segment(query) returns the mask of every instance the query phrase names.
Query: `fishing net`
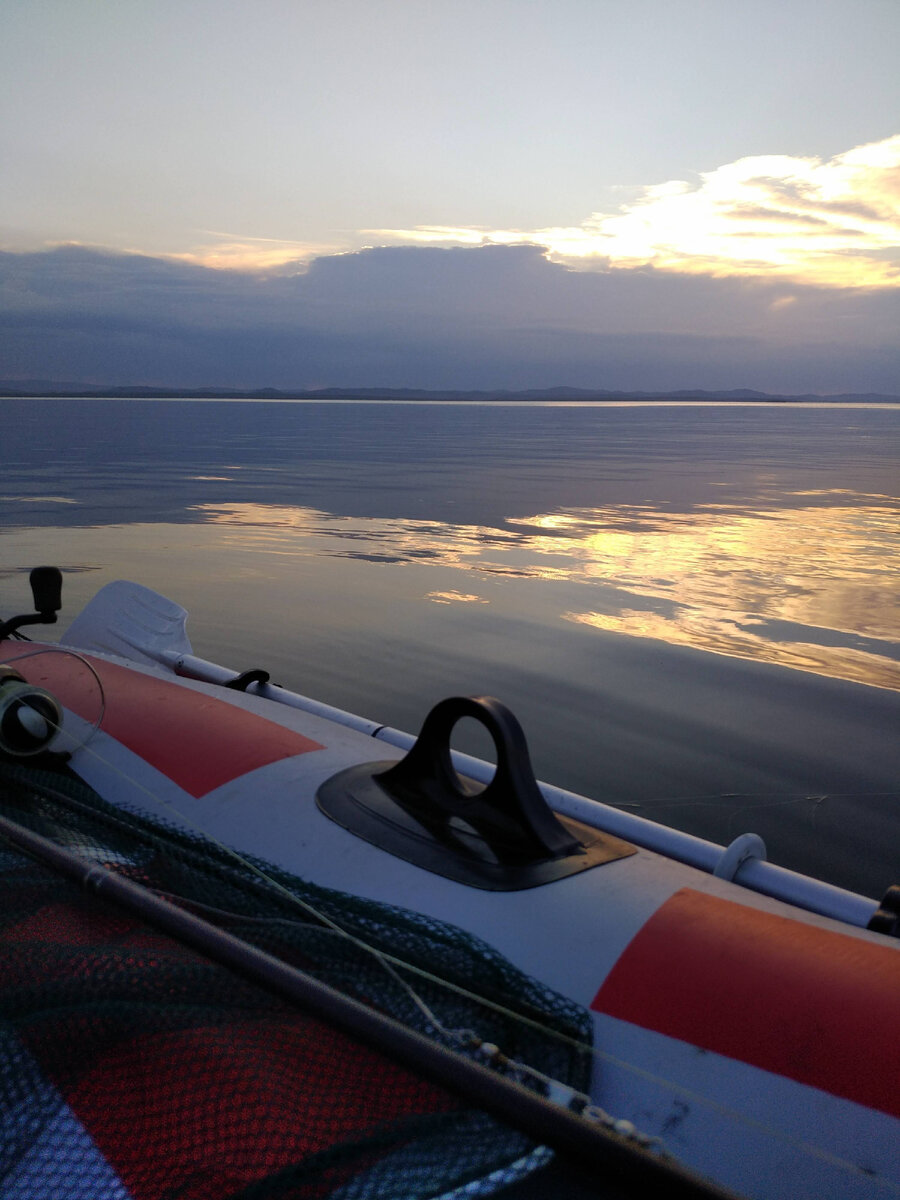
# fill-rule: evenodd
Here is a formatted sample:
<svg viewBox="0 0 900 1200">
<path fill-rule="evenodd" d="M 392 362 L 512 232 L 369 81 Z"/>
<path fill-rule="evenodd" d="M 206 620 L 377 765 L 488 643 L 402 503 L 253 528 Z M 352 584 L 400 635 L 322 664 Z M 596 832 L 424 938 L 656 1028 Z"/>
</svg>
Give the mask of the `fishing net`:
<svg viewBox="0 0 900 1200">
<path fill-rule="evenodd" d="M 0 1200 L 252 1200 L 327 1197 L 338 1200 L 481 1196 L 502 1190 L 546 1161 L 549 1152 L 441 1088 L 225 968 L 0 841 Z M 588 1084 L 590 1055 L 572 1045 L 590 1043 L 590 1023 L 583 1010 L 524 975 L 477 938 L 440 921 L 312 885 L 272 865 L 236 857 L 215 843 L 110 805 L 72 776 L 0 763 L 0 814 L 118 873 L 432 1038 L 455 1044 L 455 1030 L 471 1029 L 512 1058 L 582 1091 Z M 486 996 L 496 1007 L 486 1007 L 437 979 Z"/>
</svg>

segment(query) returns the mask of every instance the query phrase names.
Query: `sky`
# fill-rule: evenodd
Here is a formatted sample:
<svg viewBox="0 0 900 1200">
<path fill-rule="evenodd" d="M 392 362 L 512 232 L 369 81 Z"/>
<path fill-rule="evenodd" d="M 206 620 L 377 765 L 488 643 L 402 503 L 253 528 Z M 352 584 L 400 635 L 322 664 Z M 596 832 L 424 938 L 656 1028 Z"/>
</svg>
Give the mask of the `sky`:
<svg viewBox="0 0 900 1200">
<path fill-rule="evenodd" d="M 508 388 L 571 386 L 631 390 L 755 388 L 775 392 L 900 392 L 900 4 L 893 0 L 463 0 L 5 0 L 0 9 L 0 379 L 170 386 Z"/>
</svg>

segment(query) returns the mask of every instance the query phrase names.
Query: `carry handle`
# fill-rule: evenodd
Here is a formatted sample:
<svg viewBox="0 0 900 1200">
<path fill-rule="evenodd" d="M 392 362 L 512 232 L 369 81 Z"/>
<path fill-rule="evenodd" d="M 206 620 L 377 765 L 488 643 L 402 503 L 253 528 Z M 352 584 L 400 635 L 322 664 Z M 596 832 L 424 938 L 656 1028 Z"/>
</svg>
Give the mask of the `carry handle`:
<svg viewBox="0 0 900 1200">
<path fill-rule="evenodd" d="M 430 711 L 412 748 L 399 763 L 374 777 L 383 790 L 427 828 L 444 828 L 456 817 L 466 822 L 485 839 L 501 864 L 518 865 L 577 854 L 583 846 L 556 818 L 536 784 L 522 727 L 511 711 L 494 697 L 447 697 Z M 474 718 L 488 730 L 496 749 L 497 766 L 493 780 L 481 790 L 460 777 L 451 761 L 450 738 L 455 724 L 464 717 Z"/>
</svg>

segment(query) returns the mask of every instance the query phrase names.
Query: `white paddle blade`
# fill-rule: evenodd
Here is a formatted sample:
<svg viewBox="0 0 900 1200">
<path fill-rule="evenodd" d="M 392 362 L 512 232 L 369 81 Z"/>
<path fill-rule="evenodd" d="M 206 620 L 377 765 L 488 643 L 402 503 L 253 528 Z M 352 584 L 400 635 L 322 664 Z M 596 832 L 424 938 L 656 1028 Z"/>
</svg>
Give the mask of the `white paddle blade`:
<svg viewBox="0 0 900 1200">
<path fill-rule="evenodd" d="M 59 641 L 78 648 L 115 654 L 139 663 L 158 663 L 165 652 L 192 654 L 192 648 L 186 632 L 187 611 L 172 600 L 144 586 L 128 581 L 114 581 L 104 586 L 75 618 Z"/>
</svg>

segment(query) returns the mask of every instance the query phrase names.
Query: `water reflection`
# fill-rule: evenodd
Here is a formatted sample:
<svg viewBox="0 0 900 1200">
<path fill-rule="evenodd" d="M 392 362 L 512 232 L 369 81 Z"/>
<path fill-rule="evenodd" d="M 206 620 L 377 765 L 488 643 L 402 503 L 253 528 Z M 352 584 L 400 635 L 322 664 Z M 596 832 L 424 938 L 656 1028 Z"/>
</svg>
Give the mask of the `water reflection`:
<svg viewBox="0 0 900 1200">
<path fill-rule="evenodd" d="M 336 516 L 311 508 L 264 504 L 203 505 L 196 508 L 197 520 L 227 527 L 232 544 L 284 555 L 330 555 L 398 565 L 423 564 L 455 568 L 486 578 L 508 577 L 564 585 L 556 614 L 559 619 L 633 637 L 649 638 L 730 656 L 772 663 L 843 679 L 900 690 L 900 614 L 892 584 L 897 564 L 897 509 L 889 497 L 822 490 L 786 494 L 777 507 L 702 504 L 689 511 L 665 511 L 656 506 L 625 505 L 571 509 L 507 520 L 504 528 L 405 518 L 383 519 Z M 427 592 L 426 598 L 437 603 L 490 602 L 470 588 Z"/>
<path fill-rule="evenodd" d="M 464 603 L 480 603 L 482 604 L 490 602 L 485 598 L 477 595 L 461 593 L 457 591 L 433 591 L 426 594 L 424 598 L 435 603 L 441 604 Z"/>
</svg>

